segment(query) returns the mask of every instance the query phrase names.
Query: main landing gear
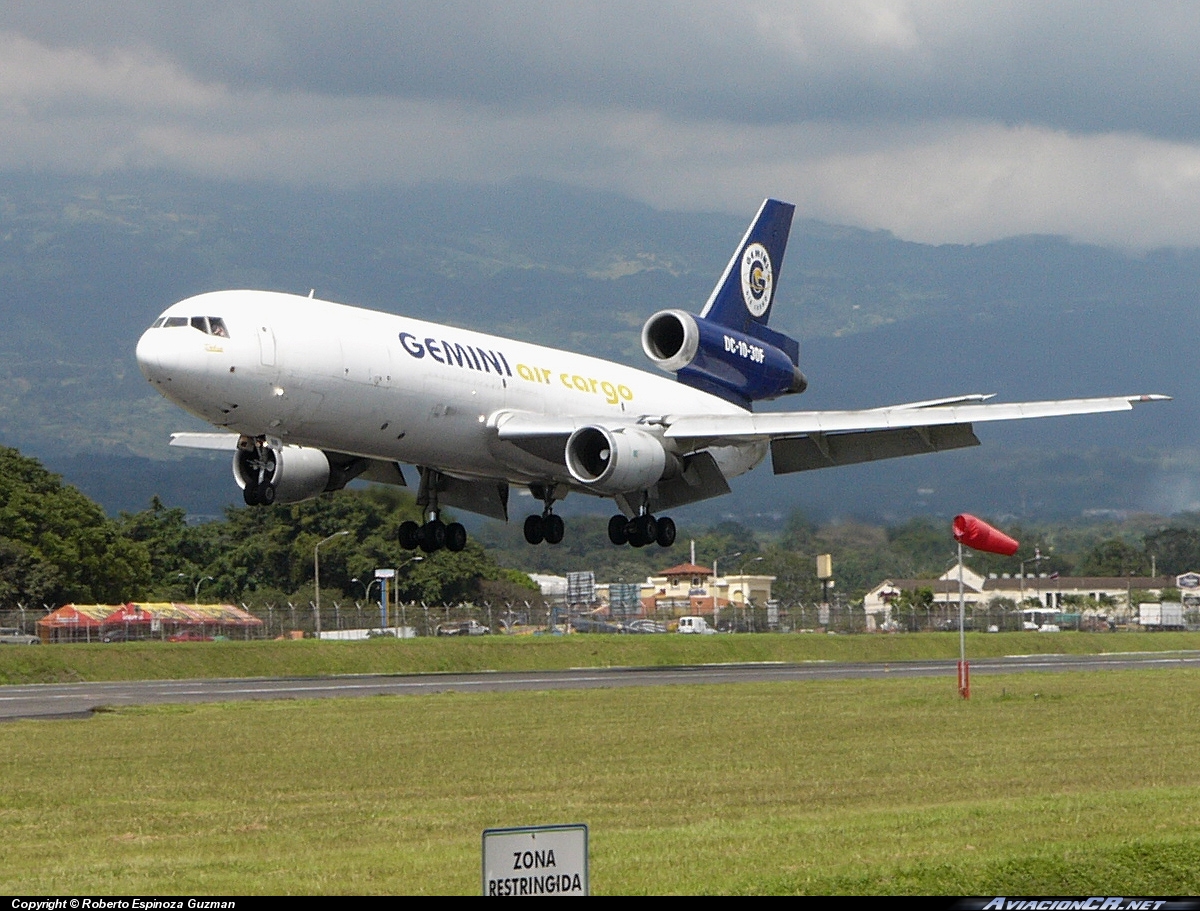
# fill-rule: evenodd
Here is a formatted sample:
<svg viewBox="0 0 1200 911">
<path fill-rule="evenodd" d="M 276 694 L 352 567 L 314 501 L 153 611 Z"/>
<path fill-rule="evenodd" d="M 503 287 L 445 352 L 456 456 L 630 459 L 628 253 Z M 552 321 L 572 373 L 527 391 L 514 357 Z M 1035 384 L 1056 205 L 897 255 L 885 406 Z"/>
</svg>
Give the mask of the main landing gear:
<svg viewBox="0 0 1200 911">
<path fill-rule="evenodd" d="M 400 526 L 398 535 L 400 546 L 408 550 L 420 549 L 426 553 L 431 554 L 443 548 L 453 552 L 462 551 L 466 545 L 467 533 L 463 525 L 457 522 L 448 524 L 441 522 L 435 513 L 430 520 L 421 525 L 411 520 L 403 522 Z"/>
<path fill-rule="evenodd" d="M 643 512 L 631 520 L 622 514 L 615 515 L 609 520 L 608 530 L 609 540 L 616 546 L 627 544 L 637 548 L 656 543 L 663 548 L 673 546 L 676 538 L 676 525 L 670 517 L 656 518 L 648 512 Z"/>
<path fill-rule="evenodd" d="M 400 546 L 408 550 L 420 549 L 428 555 L 444 548 L 452 552 L 461 552 L 467 543 L 467 532 L 461 523 L 444 523 L 439 519 L 440 511 L 437 500 L 438 486 L 441 480 L 437 471 L 423 468 L 416 502 L 426 510 L 427 521 L 421 525 L 411 520 L 401 523 L 398 535 Z"/>
<path fill-rule="evenodd" d="M 524 537 L 528 544 L 536 545 L 544 541 L 548 544 L 555 545 L 562 542 L 565 532 L 564 520 L 551 512 L 554 500 L 553 486 L 534 485 L 531 489 L 535 496 L 541 496 L 544 502 L 542 516 L 531 515 L 526 518 L 524 525 Z"/>
</svg>

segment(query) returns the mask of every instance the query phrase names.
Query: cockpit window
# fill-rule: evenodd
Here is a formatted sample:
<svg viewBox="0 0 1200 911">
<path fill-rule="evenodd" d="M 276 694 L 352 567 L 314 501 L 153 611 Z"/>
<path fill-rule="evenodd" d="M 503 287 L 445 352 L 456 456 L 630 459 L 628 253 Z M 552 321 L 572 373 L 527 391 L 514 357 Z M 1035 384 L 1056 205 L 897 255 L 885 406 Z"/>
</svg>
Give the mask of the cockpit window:
<svg viewBox="0 0 1200 911">
<path fill-rule="evenodd" d="M 153 323 L 152 328 L 164 328 L 191 327 L 205 334 L 225 338 L 229 337 L 228 329 L 223 319 L 219 317 L 207 316 L 201 316 L 185 317 L 173 316 L 171 317 L 160 317 Z"/>
</svg>

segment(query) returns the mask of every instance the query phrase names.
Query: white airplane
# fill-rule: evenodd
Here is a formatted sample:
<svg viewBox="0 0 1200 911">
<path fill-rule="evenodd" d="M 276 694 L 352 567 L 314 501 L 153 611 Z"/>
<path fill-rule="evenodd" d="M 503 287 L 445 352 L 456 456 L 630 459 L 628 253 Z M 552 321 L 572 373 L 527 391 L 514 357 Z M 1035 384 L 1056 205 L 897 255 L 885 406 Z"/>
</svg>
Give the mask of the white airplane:
<svg viewBox="0 0 1200 911">
<path fill-rule="evenodd" d="M 642 346 L 650 360 L 674 380 L 592 357 L 404 317 L 295 295 L 251 290 L 220 291 L 191 297 L 168 308 L 141 337 L 136 350 L 142 373 L 165 397 L 224 432 L 173 434 L 172 446 L 233 450 L 233 473 L 248 505 L 299 502 L 343 487 L 354 477 L 406 486 L 403 465 L 416 466 L 425 523 L 403 522 L 398 537 L 405 548 L 462 550 L 468 536 L 460 523 L 443 524 L 439 511 L 446 505 L 507 521 L 510 485 L 525 487 L 545 506 L 524 520 L 528 543 L 560 543 L 565 527 L 552 505 L 572 491 L 613 499 L 619 511 L 608 523 L 613 544 L 671 546 L 676 524 L 657 512 L 730 492 L 728 480 L 757 466 L 770 451 L 774 473 L 779 474 L 978 445 L 972 423 L 1129 410 L 1136 403 L 1169 399 L 1164 394 L 984 405 L 990 395 L 973 394 L 857 411 L 752 412 L 753 403 L 804 391 L 797 341 L 767 327 L 795 207 L 768 198 L 758 212 L 700 314 L 670 308 L 652 315 L 642 329 Z"/>
</svg>

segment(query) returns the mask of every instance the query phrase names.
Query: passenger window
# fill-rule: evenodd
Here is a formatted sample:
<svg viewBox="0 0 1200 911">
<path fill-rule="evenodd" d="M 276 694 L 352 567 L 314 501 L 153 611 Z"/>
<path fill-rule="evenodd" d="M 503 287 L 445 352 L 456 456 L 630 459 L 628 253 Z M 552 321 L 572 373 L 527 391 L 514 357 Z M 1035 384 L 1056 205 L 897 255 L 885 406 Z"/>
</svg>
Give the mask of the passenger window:
<svg viewBox="0 0 1200 911">
<path fill-rule="evenodd" d="M 217 317 L 208 317 L 211 334 L 219 337 L 228 338 L 228 332 L 222 318 Z"/>
<path fill-rule="evenodd" d="M 166 319 L 164 326 L 168 328 L 177 327 L 183 327 L 188 325 L 188 321 L 187 318 L 181 317 L 170 317 Z"/>
</svg>

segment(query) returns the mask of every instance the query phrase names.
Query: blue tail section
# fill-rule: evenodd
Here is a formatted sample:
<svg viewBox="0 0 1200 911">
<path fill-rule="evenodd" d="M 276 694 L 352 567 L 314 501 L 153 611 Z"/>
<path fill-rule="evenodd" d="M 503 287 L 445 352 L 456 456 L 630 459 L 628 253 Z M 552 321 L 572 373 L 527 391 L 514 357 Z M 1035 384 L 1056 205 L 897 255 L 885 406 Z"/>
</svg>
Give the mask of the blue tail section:
<svg viewBox="0 0 1200 911">
<path fill-rule="evenodd" d="M 799 342 L 768 327 L 795 206 L 767 198 L 754 219 L 700 314 L 695 316 L 680 310 L 664 310 L 652 316 L 643 327 L 642 342 L 646 354 L 663 370 L 675 373 L 679 382 L 720 396 L 747 409 L 756 401 L 804 391 L 807 383 L 799 368 Z"/>
<path fill-rule="evenodd" d="M 752 334 L 752 325 L 766 325 L 769 319 L 794 213 L 794 205 L 767 198 L 761 207 L 701 312 L 700 317 L 729 328 Z"/>
</svg>

